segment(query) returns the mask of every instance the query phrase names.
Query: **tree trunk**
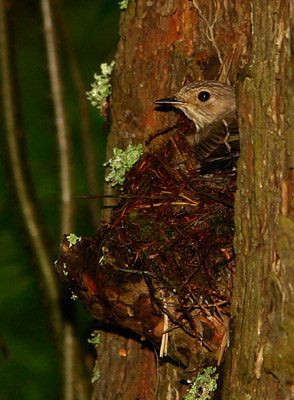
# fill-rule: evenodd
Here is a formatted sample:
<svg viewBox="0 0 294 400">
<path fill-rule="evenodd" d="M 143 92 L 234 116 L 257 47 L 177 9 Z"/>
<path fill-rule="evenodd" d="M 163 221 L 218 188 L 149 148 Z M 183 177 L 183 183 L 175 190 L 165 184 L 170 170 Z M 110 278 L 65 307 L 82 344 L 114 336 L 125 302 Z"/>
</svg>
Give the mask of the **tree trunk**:
<svg viewBox="0 0 294 400">
<path fill-rule="evenodd" d="M 221 75 L 228 75 L 233 85 L 238 69 L 246 63 L 247 51 L 247 38 L 250 28 L 250 5 L 241 2 L 209 1 L 197 1 L 176 0 L 147 2 L 138 0 L 130 0 L 127 11 L 122 12 L 120 33 L 121 38 L 115 59 L 116 63 L 112 80 L 112 95 L 110 105 L 112 124 L 108 142 L 107 159 L 111 157 L 113 147 L 126 148 L 129 142 L 143 143 L 149 136 L 174 124 L 176 120 L 176 114 L 155 112 L 153 103 L 156 99 L 173 95 L 186 83 L 201 79 L 216 79 Z M 146 386 L 146 376 L 143 371 L 147 368 L 153 375 L 153 383 L 156 382 L 156 363 L 154 358 L 142 358 L 140 354 L 151 350 L 141 349 L 139 344 L 131 339 L 120 339 L 122 348 L 128 347 L 128 358 L 118 358 L 116 347 L 112 348 L 108 345 L 112 340 L 107 333 L 102 335 L 103 350 L 98 350 L 98 360 L 107 357 L 116 361 L 118 378 L 110 384 L 108 380 L 112 373 L 111 368 L 101 364 L 101 375 L 93 399 L 124 399 L 132 400 L 138 398 L 142 400 L 151 398 L 150 394 L 141 392 L 139 397 L 130 393 L 130 385 Z M 176 368 L 164 364 L 160 370 L 160 388 L 156 399 L 180 399 L 185 386 L 179 384 L 180 378 Z M 143 360 L 136 370 L 138 381 L 124 380 L 123 376 L 132 377 L 133 360 Z M 167 137 L 161 137 L 150 144 L 152 148 L 160 146 Z M 106 205 L 113 204 L 113 201 L 107 201 Z M 111 190 L 107 186 L 106 195 Z"/>
<path fill-rule="evenodd" d="M 293 291 L 294 277 L 294 238 L 293 187 L 294 148 L 293 135 L 294 123 L 293 100 L 294 87 L 293 40 L 294 17 L 293 4 L 290 0 L 283 2 L 270 1 L 262 4 L 257 1 L 252 1 L 252 48 L 248 65 L 243 74 L 238 88 L 241 141 L 241 157 L 238 168 L 238 190 L 236 198 L 235 217 L 236 226 L 235 249 L 237 256 L 237 270 L 234 283 L 233 300 L 231 314 L 232 319 L 233 341 L 226 366 L 222 399 L 294 399 L 294 364 L 293 360 L 294 342 L 294 295 Z"/>
</svg>

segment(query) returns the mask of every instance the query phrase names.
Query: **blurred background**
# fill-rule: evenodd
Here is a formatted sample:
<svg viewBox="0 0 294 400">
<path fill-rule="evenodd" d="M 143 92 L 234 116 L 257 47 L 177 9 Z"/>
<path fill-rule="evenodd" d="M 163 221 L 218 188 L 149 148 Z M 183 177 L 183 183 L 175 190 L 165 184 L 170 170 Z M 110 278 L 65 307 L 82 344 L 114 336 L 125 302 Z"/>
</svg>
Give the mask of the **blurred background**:
<svg viewBox="0 0 294 400">
<path fill-rule="evenodd" d="M 60 375 L 41 286 L 36 267 L 36 261 L 32 255 L 11 181 L 11 175 L 6 162 L 7 149 L 3 140 L 3 116 L 1 112 L 1 194 L 0 203 L 1 232 L 0 245 L 1 253 L 0 286 L 0 398 L 6 400 L 19 399 L 26 400 L 53 399 L 58 397 Z M 42 225 L 48 233 L 51 252 L 57 258 L 61 239 L 60 228 L 60 192 L 58 170 L 58 158 L 56 154 L 56 133 L 49 78 L 40 2 L 31 0 L 6 2 L 6 7 L 10 8 L 15 67 L 14 78 L 17 89 L 17 100 L 22 117 L 24 148 L 27 156 L 29 171 L 41 213 Z M 87 0 L 80 2 L 69 0 L 63 0 L 58 12 L 60 32 L 63 28 L 67 33 L 67 45 L 77 62 L 84 91 L 90 91 L 94 72 L 100 73 L 100 64 L 104 62 L 110 63 L 114 58 L 119 37 L 118 33 L 120 10 L 117 0 Z M 67 51 L 62 50 L 62 76 L 64 80 L 64 95 L 72 143 L 72 154 L 75 195 L 90 195 L 85 176 L 85 157 L 82 151 L 80 117 L 77 96 L 70 71 L 70 63 Z M 104 120 L 96 109 L 87 101 L 90 123 L 91 146 L 93 151 L 95 174 L 97 178 L 97 193 L 102 194 L 107 130 Z M 89 201 L 85 200 L 75 199 L 74 231 L 77 235 L 93 236 L 98 228 L 98 223 L 90 212 Z M 89 351 L 91 346 L 86 341 L 94 327 L 94 321 L 77 302 L 77 330 L 81 344 Z M 60 47 L 64 49 L 65 38 L 60 35 Z M 94 206 L 99 208 L 100 202 L 96 200 Z"/>
</svg>

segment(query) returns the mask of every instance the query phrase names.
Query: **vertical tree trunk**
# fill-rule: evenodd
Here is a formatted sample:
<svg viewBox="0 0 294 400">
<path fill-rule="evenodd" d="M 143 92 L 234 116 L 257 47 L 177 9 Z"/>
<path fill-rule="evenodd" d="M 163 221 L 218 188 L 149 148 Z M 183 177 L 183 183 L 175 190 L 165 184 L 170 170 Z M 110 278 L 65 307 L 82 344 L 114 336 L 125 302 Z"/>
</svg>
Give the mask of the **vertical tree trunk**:
<svg viewBox="0 0 294 400">
<path fill-rule="evenodd" d="M 235 214 L 236 228 L 235 248 L 237 255 L 237 270 L 235 278 L 232 311 L 233 341 L 226 367 L 222 399 L 287 399 L 294 398 L 294 364 L 293 360 L 294 342 L 294 251 L 293 187 L 294 147 L 293 137 L 294 121 L 293 101 L 294 85 L 293 42 L 294 14 L 292 1 L 278 2 L 272 0 L 265 3 L 252 0 L 252 48 L 249 63 L 243 74 L 238 90 L 242 155 L 239 162 L 238 185 Z"/>
<path fill-rule="evenodd" d="M 111 156 L 113 147 L 125 148 L 129 142 L 144 144 L 149 135 L 173 125 L 177 114 L 154 112 L 154 99 L 171 96 L 187 82 L 202 79 L 216 79 L 227 75 L 233 85 L 242 68 L 238 94 L 242 155 L 239 167 L 239 190 L 236 197 L 236 248 L 238 263 L 234 284 L 233 325 L 233 336 L 224 376 L 223 399 L 284 399 L 293 397 L 293 363 L 290 352 L 293 347 L 293 253 L 294 233 L 293 212 L 291 208 L 294 164 L 293 141 L 290 131 L 293 126 L 293 66 L 289 63 L 293 54 L 293 33 L 293 8 L 289 0 L 279 3 L 272 0 L 268 3 L 215 0 L 183 0 L 155 1 L 130 0 L 128 9 L 121 14 L 121 38 L 115 59 L 116 63 L 112 81 L 113 92 L 110 106 L 112 125 L 108 145 L 107 157 Z M 98 399 L 149 399 L 154 396 L 156 383 L 156 362 L 149 349 L 142 349 L 140 344 L 132 340 L 105 333 L 98 357 L 101 361 L 101 377 L 93 398 Z M 161 383 L 157 399 L 180 399 L 183 391 L 179 384 L 179 376 L 172 368 L 160 369 Z M 161 145 L 167 138 L 160 136 L 145 151 Z M 119 348 L 126 349 L 127 358 L 118 357 Z M 114 361 L 106 365 L 103 361 L 107 358 Z"/>
</svg>

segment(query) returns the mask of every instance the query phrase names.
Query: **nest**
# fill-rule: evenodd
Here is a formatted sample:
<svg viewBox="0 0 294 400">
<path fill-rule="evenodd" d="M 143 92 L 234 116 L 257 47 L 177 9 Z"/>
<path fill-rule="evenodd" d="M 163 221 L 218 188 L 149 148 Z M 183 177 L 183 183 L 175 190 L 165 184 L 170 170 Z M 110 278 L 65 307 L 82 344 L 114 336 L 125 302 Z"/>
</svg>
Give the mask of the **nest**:
<svg viewBox="0 0 294 400">
<path fill-rule="evenodd" d="M 58 270 L 62 280 L 81 300 L 86 308 L 96 318 L 128 328 L 160 346 L 161 355 L 168 355 L 185 367 L 211 363 L 213 359 L 219 364 L 228 341 L 228 328 L 234 259 L 232 242 L 234 233 L 233 212 L 234 195 L 236 188 L 236 173 L 234 169 L 206 173 L 195 165 L 193 151 L 182 134 L 176 133 L 162 149 L 143 155 L 127 174 L 118 205 L 113 209 L 110 222 L 103 225 L 93 239 L 83 239 L 70 249 L 65 237 L 58 262 Z"/>
</svg>

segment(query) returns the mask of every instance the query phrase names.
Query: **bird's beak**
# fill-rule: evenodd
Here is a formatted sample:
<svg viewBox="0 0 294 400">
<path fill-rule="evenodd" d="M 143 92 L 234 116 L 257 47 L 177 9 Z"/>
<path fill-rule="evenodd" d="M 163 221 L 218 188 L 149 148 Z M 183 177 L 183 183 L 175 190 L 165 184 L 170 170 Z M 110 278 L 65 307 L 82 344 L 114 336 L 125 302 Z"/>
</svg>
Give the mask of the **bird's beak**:
<svg viewBox="0 0 294 400">
<path fill-rule="evenodd" d="M 177 106 L 183 104 L 187 103 L 186 102 L 178 100 L 176 97 L 177 96 L 172 96 L 172 97 L 160 99 L 155 101 L 154 103 L 158 105 L 172 105 Z"/>
</svg>

